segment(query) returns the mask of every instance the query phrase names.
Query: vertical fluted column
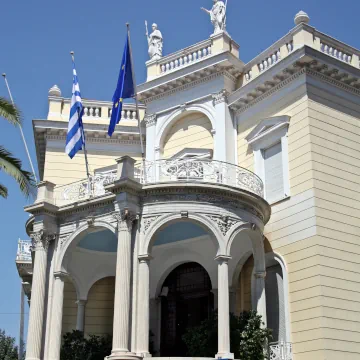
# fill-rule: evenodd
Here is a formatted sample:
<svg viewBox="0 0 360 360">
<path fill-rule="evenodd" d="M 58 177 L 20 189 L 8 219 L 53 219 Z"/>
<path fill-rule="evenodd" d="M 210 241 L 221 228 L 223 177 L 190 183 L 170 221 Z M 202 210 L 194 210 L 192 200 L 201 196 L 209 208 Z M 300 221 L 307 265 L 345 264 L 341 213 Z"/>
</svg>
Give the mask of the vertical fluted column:
<svg viewBox="0 0 360 360">
<path fill-rule="evenodd" d="M 131 299 L 130 293 L 131 289 L 131 238 L 133 222 L 136 218 L 129 211 L 125 210 L 118 214 L 114 215 L 118 223 L 118 244 L 117 251 L 116 274 L 115 289 L 114 310 L 113 333 L 113 346 L 110 358 L 115 359 L 122 359 L 134 356 L 129 350 L 130 319 Z"/>
<path fill-rule="evenodd" d="M 26 354 L 26 360 L 39 360 L 41 355 L 41 351 L 43 331 L 45 296 L 46 275 L 47 263 L 48 249 L 50 241 L 54 240 L 56 236 L 45 234 L 43 230 L 31 234 L 32 242 L 32 248 L 35 252 L 35 256 L 33 272 L 31 303 L 29 315 L 28 332 Z"/>
<path fill-rule="evenodd" d="M 257 313 L 262 316 L 262 320 L 266 327 L 267 323 L 266 304 L 265 284 L 266 272 L 262 271 L 263 272 L 255 272 L 255 297 Z"/>
<path fill-rule="evenodd" d="M 77 315 L 76 330 L 83 332 L 84 332 L 85 313 L 85 308 L 87 301 L 85 300 L 79 300 L 76 302 L 77 306 Z"/>
<path fill-rule="evenodd" d="M 48 356 L 49 360 L 59 360 L 60 358 L 61 339 L 63 314 L 64 285 L 64 279 L 67 275 L 67 274 L 60 272 L 54 274 L 53 300 L 52 305 L 52 313 L 50 329 L 49 352 Z"/>
<path fill-rule="evenodd" d="M 235 355 L 230 353 L 230 328 L 229 305 L 229 287 L 228 262 L 230 258 L 229 256 L 219 256 L 215 259 L 218 261 L 218 353 L 215 358 L 222 358 L 233 359 Z"/>
<path fill-rule="evenodd" d="M 139 256 L 139 290 L 138 307 L 138 311 L 137 318 L 139 319 L 138 323 L 137 346 L 137 353 L 142 355 L 144 357 L 150 357 L 149 348 L 149 307 L 150 297 L 149 293 L 150 279 L 149 266 L 151 258 L 147 255 L 143 256 Z"/>
</svg>

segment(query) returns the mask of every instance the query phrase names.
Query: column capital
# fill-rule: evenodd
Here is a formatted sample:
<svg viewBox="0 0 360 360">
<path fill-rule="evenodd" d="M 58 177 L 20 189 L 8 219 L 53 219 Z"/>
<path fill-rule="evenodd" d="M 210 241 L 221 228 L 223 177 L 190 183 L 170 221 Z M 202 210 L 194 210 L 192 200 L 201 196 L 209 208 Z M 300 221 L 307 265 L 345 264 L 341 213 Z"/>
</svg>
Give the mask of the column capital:
<svg viewBox="0 0 360 360">
<path fill-rule="evenodd" d="M 69 276 L 68 273 L 60 271 L 58 272 L 54 272 L 54 275 L 55 279 L 59 279 L 63 280 L 67 277 Z"/>
<path fill-rule="evenodd" d="M 214 106 L 216 106 L 216 105 L 224 102 L 227 103 L 227 98 L 229 94 L 225 89 L 224 89 L 219 92 L 220 93 L 212 94 L 213 102 Z"/>
<path fill-rule="evenodd" d="M 150 127 L 156 125 L 157 119 L 157 115 L 155 114 L 145 114 L 144 120 L 146 127 Z"/>
<path fill-rule="evenodd" d="M 227 255 L 217 255 L 215 258 L 215 260 L 219 262 L 220 263 L 228 263 L 228 261 L 232 259 L 232 257 Z"/>
<path fill-rule="evenodd" d="M 118 231 L 128 231 L 130 232 L 132 230 L 133 222 L 138 219 L 138 215 L 131 211 L 127 208 L 125 208 L 116 213 L 112 213 L 113 218 L 115 219 L 117 223 Z"/>
<path fill-rule="evenodd" d="M 87 302 L 87 300 L 80 299 L 75 302 L 75 303 L 80 306 L 85 306 Z"/>
<path fill-rule="evenodd" d="M 56 237 L 56 234 L 48 233 L 47 233 L 42 229 L 41 231 L 29 233 L 32 241 L 32 245 L 31 247 L 32 251 L 47 251 L 49 246 L 52 241 L 55 241 Z"/>
<path fill-rule="evenodd" d="M 254 274 L 255 278 L 260 279 L 260 278 L 265 279 L 266 277 L 266 271 L 260 271 L 262 272 L 257 272 Z"/>
<path fill-rule="evenodd" d="M 145 255 L 139 255 L 138 258 L 139 262 L 142 263 L 148 263 L 154 258 L 148 254 L 143 254 Z"/>
</svg>

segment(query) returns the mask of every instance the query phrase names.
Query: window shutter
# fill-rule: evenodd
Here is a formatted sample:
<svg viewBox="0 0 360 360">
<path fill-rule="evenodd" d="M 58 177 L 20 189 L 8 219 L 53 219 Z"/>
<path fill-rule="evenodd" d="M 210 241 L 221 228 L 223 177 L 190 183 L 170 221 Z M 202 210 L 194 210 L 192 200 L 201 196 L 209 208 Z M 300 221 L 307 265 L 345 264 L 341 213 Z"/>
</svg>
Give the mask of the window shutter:
<svg viewBox="0 0 360 360">
<path fill-rule="evenodd" d="M 266 197 L 267 201 L 271 203 L 280 199 L 284 196 L 284 180 L 283 175 L 282 152 L 281 143 L 277 143 L 279 144 L 274 145 L 263 151 L 265 174 L 265 185 Z"/>
</svg>

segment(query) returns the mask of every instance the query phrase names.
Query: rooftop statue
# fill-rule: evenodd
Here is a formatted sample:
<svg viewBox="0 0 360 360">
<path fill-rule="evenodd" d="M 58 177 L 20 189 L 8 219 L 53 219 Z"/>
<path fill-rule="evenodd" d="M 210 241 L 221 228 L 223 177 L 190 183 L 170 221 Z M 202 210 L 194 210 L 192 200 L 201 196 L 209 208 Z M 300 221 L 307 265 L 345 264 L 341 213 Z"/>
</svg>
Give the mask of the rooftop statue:
<svg viewBox="0 0 360 360">
<path fill-rule="evenodd" d="M 163 38 L 161 33 L 158 29 L 157 24 L 153 23 L 152 28 L 153 32 L 149 35 L 147 21 L 145 21 L 146 29 L 146 35 L 148 42 L 148 47 L 149 45 L 148 52 L 151 60 L 156 60 L 161 58 L 162 57 L 163 47 Z"/>
<path fill-rule="evenodd" d="M 225 31 L 226 15 L 226 6 L 223 1 L 216 0 L 212 0 L 214 4 L 211 10 L 208 10 L 202 7 L 201 9 L 210 15 L 210 17 L 211 21 L 214 26 L 214 31 L 213 35 L 214 35 L 223 31 Z"/>
</svg>

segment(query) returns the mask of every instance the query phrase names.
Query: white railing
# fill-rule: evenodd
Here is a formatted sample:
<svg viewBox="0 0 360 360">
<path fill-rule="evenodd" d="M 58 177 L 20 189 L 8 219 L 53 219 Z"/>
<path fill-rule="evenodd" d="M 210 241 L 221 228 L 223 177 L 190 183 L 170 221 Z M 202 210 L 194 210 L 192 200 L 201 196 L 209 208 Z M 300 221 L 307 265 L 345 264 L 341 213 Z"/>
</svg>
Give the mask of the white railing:
<svg viewBox="0 0 360 360">
<path fill-rule="evenodd" d="M 292 344 L 281 341 L 282 342 L 275 343 L 271 343 L 269 346 L 269 359 L 272 360 L 291 360 L 293 359 L 292 352 Z"/>
<path fill-rule="evenodd" d="M 280 48 L 273 53 L 268 56 L 262 61 L 258 64 L 259 70 L 261 72 L 262 72 L 274 65 L 281 60 Z"/>
<path fill-rule="evenodd" d="M 321 51 L 344 62 L 350 64 L 351 64 L 352 58 L 353 57 L 349 54 L 340 49 L 340 47 L 338 48 L 327 44 L 322 41 L 321 40 L 320 45 Z"/>
<path fill-rule="evenodd" d="M 122 110 L 121 115 L 121 119 L 124 120 L 137 120 L 137 112 L 134 110 Z M 112 112 L 112 108 L 109 108 L 108 111 L 108 117 L 111 117 Z"/>
<path fill-rule="evenodd" d="M 201 60 L 211 55 L 212 52 L 211 43 L 210 41 L 205 41 L 207 42 L 200 43 L 176 53 L 170 55 L 166 57 L 160 61 L 160 67 L 161 75 L 171 71 L 191 64 Z"/>
<path fill-rule="evenodd" d="M 137 165 L 136 179 L 143 184 L 163 182 L 175 182 L 186 181 L 212 183 L 227 185 L 243 189 L 263 197 L 263 184 L 260 178 L 249 170 L 231 164 L 213 160 L 185 159 L 177 159 L 175 160 L 167 160 L 147 161 L 145 164 L 141 163 Z"/>
<path fill-rule="evenodd" d="M 63 186 L 59 186 L 55 188 L 55 203 L 58 205 L 65 205 L 65 204 L 84 200 L 88 199 L 92 197 L 102 196 L 106 193 L 105 186 L 115 181 L 117 177 L 117 170 L 111 170 L 111 171 L 103 173 L 96 174 L 90 177 L 90 181 L 86 179 L 67 185 Z"/>
<path fill-rule="evenodd" d="M 90 117 L 97 118 L 101 117 L 101 107 L 93 107 L 85 106 L 84 109 L 84 117 Z"/>
<path fill-rule="evenodd" d="M 32 245 L 31 240 L 23 240 L 19 239 L 18 242 L 17 255 L 16 260 L 19 261 L 30 261 L 32 260 L 31 253 L 31 247 Z"/>
</svg>

